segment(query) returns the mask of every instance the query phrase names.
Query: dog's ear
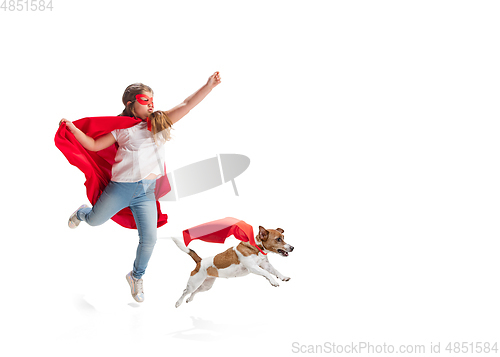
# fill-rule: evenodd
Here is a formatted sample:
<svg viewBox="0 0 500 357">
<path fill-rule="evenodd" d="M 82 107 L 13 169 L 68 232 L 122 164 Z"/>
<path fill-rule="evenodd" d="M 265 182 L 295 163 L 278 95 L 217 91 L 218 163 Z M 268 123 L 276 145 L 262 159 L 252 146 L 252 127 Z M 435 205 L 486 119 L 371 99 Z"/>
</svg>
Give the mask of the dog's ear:
<svg viewBox="0 0 500 357">
<path fill-rule="evenodd" d="M 276 230 L 283 234 L 284 232 L 284 230 L 280 228 L 277 228 Z"/>
<path fill-rule="evenodd" d="M 262 241 L 266 241 L 268 237 L 269 233 L 264 227 L 260 226 L 259 227 L 259 237 Z"/>
</svg>

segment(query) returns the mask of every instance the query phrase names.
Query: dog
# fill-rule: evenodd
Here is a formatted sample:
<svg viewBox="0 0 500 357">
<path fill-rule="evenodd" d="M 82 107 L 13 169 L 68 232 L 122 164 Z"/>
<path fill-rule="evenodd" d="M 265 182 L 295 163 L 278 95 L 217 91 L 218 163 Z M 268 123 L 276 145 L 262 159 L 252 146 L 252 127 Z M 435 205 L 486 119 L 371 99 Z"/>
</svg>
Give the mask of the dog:
<svg viewBox="0 0 500 357">
<path fill-rule="evenodd" d="M 273 276 L 283 281 L 288 281 L 291 279 L 283 275 L 274 268 L 269 262 L 267 255 L 261 254 L 256 247 L 247 242 L 241 242 L 236 246 L 214 256 L 202 259 L 193 250 L 188 248 L 178 238 L 172 238 L 178 247 L 192 258 L 196 264 L 196 268 L 192 271 L 185 290 L 174 306 L 179 307 L 186 296 L 192 294 L 187 298 L 186 303 L 191 302 L 197 293 L 207 291 L 212 288 L 216 278 L 224 278 L 239 277 L 247 275 L 251 273 L 265 277 L 274 288 L 280 286 Z M 287 258 L 289 253 L 293 251 L 294 247 L 286 243 L 283 236 L 284 230 L 280 228 L 267 230 L 259 225 L 259 232 L 255 238 L 255 241 L 261 250 L 266 253 L 275 253 Z"/>
</svg>

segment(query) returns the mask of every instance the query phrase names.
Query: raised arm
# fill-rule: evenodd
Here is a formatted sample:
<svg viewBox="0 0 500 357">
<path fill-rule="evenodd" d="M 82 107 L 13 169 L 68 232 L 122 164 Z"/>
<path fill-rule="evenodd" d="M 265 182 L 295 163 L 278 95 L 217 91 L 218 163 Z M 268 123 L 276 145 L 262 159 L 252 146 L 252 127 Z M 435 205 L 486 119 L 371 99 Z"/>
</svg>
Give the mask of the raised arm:
<svg viewBox="0 0 500 357">
<path fill-rule="evenodd" d="M 66 119 L 62 119 L 59 124 L 60 126 L 64 121 L 68 128 L 84 148 L 90 151 L 99 151 L 108 147 L 115 143 L 115 139 L 113 135 L 109 133 L 101 137 L 96 140 L 88 136 L 79 129 L 70 121 Z"/>
<path fill-rule="evenodd" d="M 219 72 L 215 72 L 212 76 L 210 76 L 206 84 L 197 91 L 187 98 L 180 104 L 169 110 L 165 111 L 165 113 L 171 121 L 173 123 L 177 122 L 187 114 L 192 109 L 202 101 L 211 91 L 216 86 L 221 83 Z"/>
</svg>

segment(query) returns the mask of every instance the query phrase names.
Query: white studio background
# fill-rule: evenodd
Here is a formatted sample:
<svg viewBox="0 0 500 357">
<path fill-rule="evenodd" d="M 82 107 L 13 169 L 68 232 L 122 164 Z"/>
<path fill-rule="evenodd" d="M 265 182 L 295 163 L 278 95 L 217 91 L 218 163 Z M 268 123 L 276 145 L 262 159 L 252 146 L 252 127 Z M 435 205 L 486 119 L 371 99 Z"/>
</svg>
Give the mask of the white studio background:
<svg viewBox="0 0 500 357">
<path fill-rule="evenodd" d="M 2 345 L 12 355 L 31 355 L 45 350 L 53 356 L 164 355 L 174 352 L 189 356 L 216 351 L 223 355 L 295 355 L 293 346 L 357 343 L 427 345 L 454 342 L 498 342 L 499 331 L 499 171 L 500 5 L 495 1 L 95 1 L 52 1 L 53 11 L 12 11 L 0 9 L 3 141 L 2 281 Z M 52 142 L 60 119 L 120 114 L 123 89 L 137 81 L 153 87 L 156 109 L 169 110 L 201 87 L 213 72 L 220 71 L 222 84 L 175 126 L 173 141 L 166 146 L 168 171 L 223 153 L 245 154 L 251 160 L 249 168 L 235 180 L 240 196 L 235 196 L 231 183 L 178 201 L 161 203 L 171 222 L 159 229 L 159 236 L 180 235 L 183 229 L 226 216 L 241 218 L 255 227 L 284 228 L 286 240 L 296 248 L 288 258 L 269 257 L 276 268 L 293 279 L 275 288 L 258 276 L 216 282 L 213 289 L 175 310 L 175 305 L 195 264 L 168 239 L 159 239 L 145 278 L 146 301 L 140 306 L 132 300 L 125 278 L 134 260 L 137 234 L 110 221 L 99 227 L 81 226 L 74 231 L 67 228 L 67 217 L 86 200 L 83 174 L 68 163 Z M 212 255 L 238 242 L 231 238 L 223 246 L 194 241 L 192 247 L 202 256 Z"/>
</svg>

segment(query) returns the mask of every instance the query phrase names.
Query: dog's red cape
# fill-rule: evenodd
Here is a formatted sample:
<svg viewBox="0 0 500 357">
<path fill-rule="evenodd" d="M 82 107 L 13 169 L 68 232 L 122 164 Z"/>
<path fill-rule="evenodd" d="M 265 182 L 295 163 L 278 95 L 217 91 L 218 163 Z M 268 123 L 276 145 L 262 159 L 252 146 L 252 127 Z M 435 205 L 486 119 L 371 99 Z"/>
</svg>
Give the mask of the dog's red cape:
<svg viewBox="0 0 500 357">
<path fill-rule="evenodd" d="M 206 242 L 219 243 L 224 243 L 225 239 L 232 235 L 236 238 L 242 241 L 247 242 L 256 247 L 262 254 L 267 255 L 257 245 L 254 238 L 252 226 L 241 220 L 230 217 L 206 223 L 184 230 L 183 233 L 184 242 L 186 246 L 194 239 L 198 239 Z"/>
<path fill-rule="evenodd" d="M 97 152 L 92 152 L 85 149 L 76 139 L 63 122 L 60 126 L 56 134 L 54 139 L 56 147 L 61 151 L 70 163 L 78 168 L 85 174 L 86 180 L 85 184 L 89 201 L 94 205 L 111 179 L 111 170 L 114 163 L 118 145 L 116 144 Z M 96 139 L 114 130 L 127 128 L 135 125 L 141 122 L 141 119 L 122 116 L 107 116 L 103 117 L 89 117 L 74 121 L 73 124 L 89 136 Z M 122 210 L 115 215 L 111 219 L 120 225 L 127 228 L 133 229 L 137 228 L 131 209 L 127 207 Z M 166 175 L 157 178 L 155 193 L 157 199 L 168 193 L 171 189 Z M 167 215 L 161 212 L 159 201 L 157 200 L 158 221 L 157 228 L 167 223 Z"/>
</svg>

